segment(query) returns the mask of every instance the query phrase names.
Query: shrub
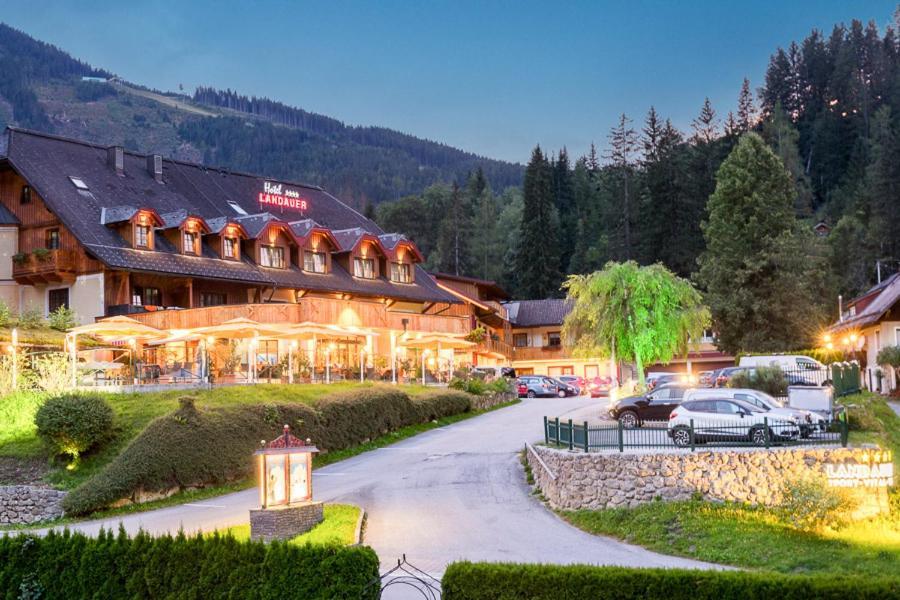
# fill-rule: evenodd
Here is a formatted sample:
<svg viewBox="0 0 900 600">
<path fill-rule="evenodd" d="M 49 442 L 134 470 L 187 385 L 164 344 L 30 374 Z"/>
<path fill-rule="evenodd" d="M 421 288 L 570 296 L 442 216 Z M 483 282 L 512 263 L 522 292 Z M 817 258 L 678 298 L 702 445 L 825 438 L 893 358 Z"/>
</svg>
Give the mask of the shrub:
<svg viewBox="0 0 900 600">
<path fill-rule="evenodd" d="M 240 542 L 229 536 L 170 536 L 152 537 L 144 532 L 129 538 L 122 530 L 117 536 L 103 530 L 95 539 L 79 533 L 50 531 L 45 537 L 13 536 L 0 538 L 0 589 L 6 590 L 8 598 L 27 597 L 24 592 L 38 592 L 42 598 L 297 598 L 325 600 L 340 598 L 375 599 L 377 590 L 363 594 L 368 583 L 378 575 L 379 561 L 374 551 L 367 547 L 344 547 L 333 545 L 292 545 L 281 543 Z"/>
<path fill-rule="evenodd" d="M 893 346 L 886 346 L 879 351 L 877 355 L 876 362 L 878 365 L 889 366 L 899 371 L 900 373 L 900 345 Z"/>
<path fill-rule="evenodd" d="M 302 439 L 309 438 L 322 451 L 338 450 L 360 444 L 405 426 L 469 410 L 471 397 L 461 392 L 444 390 L 424 394 L 413 399 L 396 386 L 376 385 L 369 387 L 329 394 L 317 400 L 311 405 L 296 403 L 288 404 L 244 405 L 225 408 L 197 409 L 189 398 L 181 398 L 181 407 L 174 413 L 155 419 L 102 471 L 71 492 L 64 501 L 64 509 L 71 514 L 84 514 L 105 507 L 119 499 L 133 497 L 137 491 L 160 491 L 197 485 L 218 484 L 249 476 L 254 468 L 250 456 L 263 439 L 270 440 L 280 434 L 283 424 L 290 424 L 294 434 Z"/>
<path fill-rule="evenodd" d="M 80 455 L 109 438 L 112 432 L 113 412 L 110 406 L 99 396 L 66 394 L 47 400 L 36 413 L 35 420 L 38 434 L 57 453 L 71 456 L 76 461 Z"/>
<path fill-rule="evenodd" d="M 49 352 L 44 354 L 34 355 L 31 360 L 31 369 L 34 375 L 35 385 L 43 391 L 51 393 L 60 393 L 69 387 L 71 383 L 71 368 L 69 356 L 61 352 Z"/>
<path fill-rule="evenodd" d="M 46 262 L 50 257 L 50 250 L 43 248 L 37 248 L 33 250 L 34 257 L 41 262 Z"/>
<path fill-rule="evenodd" d="M 27 262 L 28 258 L 28 254 L 19 252 L 20 253 L 13 254 L 11 258 L 15 265 L 19 266 L 23 266 Z"/>
<path fill-rule="evenodd" d="M 487 391 L 487 385 L 481 376 L 471 376 L 470 377 L 458 378 L 454 378 L 449 382 L 449 387 L 453 389 L 463 391 L 471 394 L 480 395 Z"/>
<path fill-rule="evenodd" d="M 787 391 L 788 383 L 782 370 L 778 367 L 759 367 L 751 374 L 745 371 L 740 371 L 734 374 L 728 382 L 728 386 L 734 388 L 746 388 L 759 390 L 777 397 L 787 395 Z"/>
<path fill-rule="evenodd" d="M 9 327 L 12 322 L 12 315 L 11 310 L 8 304 L 4 299 L 0 299 L 0 327 Z"/>
<path fill-rule="evenodd" d="M 51 328 L 63 332 L 67 331 L 76 325 L 75 314 L 74 310 L 61 305 L 48 316 L 49 324 Z"/>
<path fill-rule="evenodd" d="M 36 329 L 42 327 L 45 323 L 40 311 L 34 308 L 29 308 L 20 312 L 18 320 L 18 326 L 25 329 Z"/>
<path fill-rule="evenodd" d="M 458 562 L 450 565 L 442 578 L 443 600 L 511 600 L 521 598 L 532 600 L 557 600 L 561 598 L 614 598 L 621 600 L 716 600 L 724 598 L 778 598 L 784 600 L 805 600 L 809 598 L 832 600 L 848 600 L 895 597 L 900 591 L 900 580 L 893 578 L 879 578 L 829 575 L 808 576 L 768 573 L 610 567 L 503 564 Z"/>
<path fill-rule="evenodd" d="M 850 512 L 855 508 L 847 496 L 836 490 L 830 489 L 821 481 L 789 481 L 783 486 L 781 502 L 778 507 L 783 519 L 797 529 L 807 531 L 817 531 L 828 527 L 835 528 L 843 526 L 848 520 Z"/>
</svg>

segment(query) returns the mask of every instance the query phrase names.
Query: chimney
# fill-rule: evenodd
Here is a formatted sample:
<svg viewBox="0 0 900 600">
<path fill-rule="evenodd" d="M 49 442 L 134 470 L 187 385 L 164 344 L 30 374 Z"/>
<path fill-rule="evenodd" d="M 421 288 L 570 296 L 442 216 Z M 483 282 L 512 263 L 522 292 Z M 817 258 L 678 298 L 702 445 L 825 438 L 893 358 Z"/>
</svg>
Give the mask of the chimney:
<svg viewBox="0 0 900 600">
<path fill-rule="evenodd" d="M 158 183 L 163 183 L 163 162 L 160 154 L 147 155 L 147 168 L 149 172 Z"/>
<path fill-rule="evenodd" d="M 120 146 L 112 146 L 108 148 L 108 164 L 114 168 L 117 175 L 124 176 L 124 148 Z"/>
</svg>

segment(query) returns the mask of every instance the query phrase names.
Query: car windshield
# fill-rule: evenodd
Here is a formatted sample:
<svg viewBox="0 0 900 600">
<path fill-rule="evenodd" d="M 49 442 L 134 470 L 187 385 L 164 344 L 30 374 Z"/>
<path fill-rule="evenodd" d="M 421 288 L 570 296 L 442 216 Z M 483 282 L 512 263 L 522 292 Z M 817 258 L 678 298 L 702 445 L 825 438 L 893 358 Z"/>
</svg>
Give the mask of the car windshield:
<svg viewBox="0 0 900 600">
<path fill-rule="evenodd" d="M 759 398 L 763 403 L 767 405 L 771 408 L 784 408 L 785 406 L 783 402 L 764 392 L 757 392 Z"/>
</svg>

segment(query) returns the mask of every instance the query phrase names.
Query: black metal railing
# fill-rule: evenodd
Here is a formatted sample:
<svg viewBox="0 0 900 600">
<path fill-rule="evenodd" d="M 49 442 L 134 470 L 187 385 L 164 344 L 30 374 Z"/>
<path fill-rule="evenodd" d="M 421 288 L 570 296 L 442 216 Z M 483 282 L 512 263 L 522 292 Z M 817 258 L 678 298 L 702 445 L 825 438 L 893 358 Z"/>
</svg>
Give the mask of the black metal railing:
<svg viewBox="0 0 900 600">
<path fill-rule="evenodd" d="M 698 447 L 734 447 L 751 446 L 767 448 L 780 446 L 815 445 L 825 444 L 847 446 L 848 438 L 848 427 L 845 415 L 841 412 L 835 421 L 826 425 L 818 425 L 814 423 L 798 423 L 765 417 L 760 420 L 748 420 L 747 424 L 730 420 L 717 422 L 689 420 L 675 423 L 644 421 L 640 427 L 628 429 L 618 422 L 592 425 L 585 421 L 580 423 L 544 417 L 545 444 L 588 452 L 597 450 L 616 449 L 620 452 L 630 449 L 668 448 L 694 450 Z"/>
</svg>

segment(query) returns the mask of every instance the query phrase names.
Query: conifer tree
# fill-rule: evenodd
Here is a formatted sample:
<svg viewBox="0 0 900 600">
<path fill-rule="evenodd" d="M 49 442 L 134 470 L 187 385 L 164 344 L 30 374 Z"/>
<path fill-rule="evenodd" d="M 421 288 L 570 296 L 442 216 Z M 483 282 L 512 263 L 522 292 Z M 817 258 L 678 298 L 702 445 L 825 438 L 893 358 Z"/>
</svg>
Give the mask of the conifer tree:
<svg viewBox="0 0 900 600">
<path fill-rule="evenodd" d="M 738 130 L 742 133 L 752 130 L 756 124 L 756 111 L 749 80 L 750 79 L 744 78 L 738 100 L 737 115 L 737 124 Z"/>
<path fill-rule="evenodd" d="M 550 166 L 538 145 L 533 151 L 531 159 L 526 168 L 523 187 L 524 206 L 520 230 L 519 248 L 516 262 L 520 293 L 526 299 L 535 299 L 559 296 L 562 277 L 559 267 L 560 261 L 558 225 L 558 215 L 553 202 Z"/>
<path fill-rule="evenodd" d="M 554 197 L 554 203 L 558 212 L 561 226 L 561 230 L 575 221 L 575 204 L 572 183 L 572 174 L 567 151 L 564 146 L 560 151 L 557 159 L 552 162 L 552 185 Z M 575 246 L 575 236 L 569 235 L 560 235 L 560 267 L 562 272 L 568 272 L 569 264 Z"/>
<path fill-rule="evenodd" d="M 454 183 L 445 208 L 438 232 L 438 239 L 436 249 L 438 270 L 457 275 L 462 275 L 471 270 L 470 244 L 471 238 L 471 207 L 466 193 L 461 190 L 458 184 Z"/>
<path fill-rule="evenodd" d="M 636 208 L 633 204 L 633 199 L 635 192 L 634 169 L 634 154 L 637 148 L 637 135 L 631 124 L 631 120 L 623 113 L 620 117 L 617 125 L 611 129 L 609 136 L 609 149 L 606 154 L 616 181 L 615 206 L 618 216 L 619 230 L 616 235 L 617 241 L 616 256 L 625 260 L 629 260 L 635 255 L 632 236 L 633 223 L 636 217 Z"/>
</svg>

